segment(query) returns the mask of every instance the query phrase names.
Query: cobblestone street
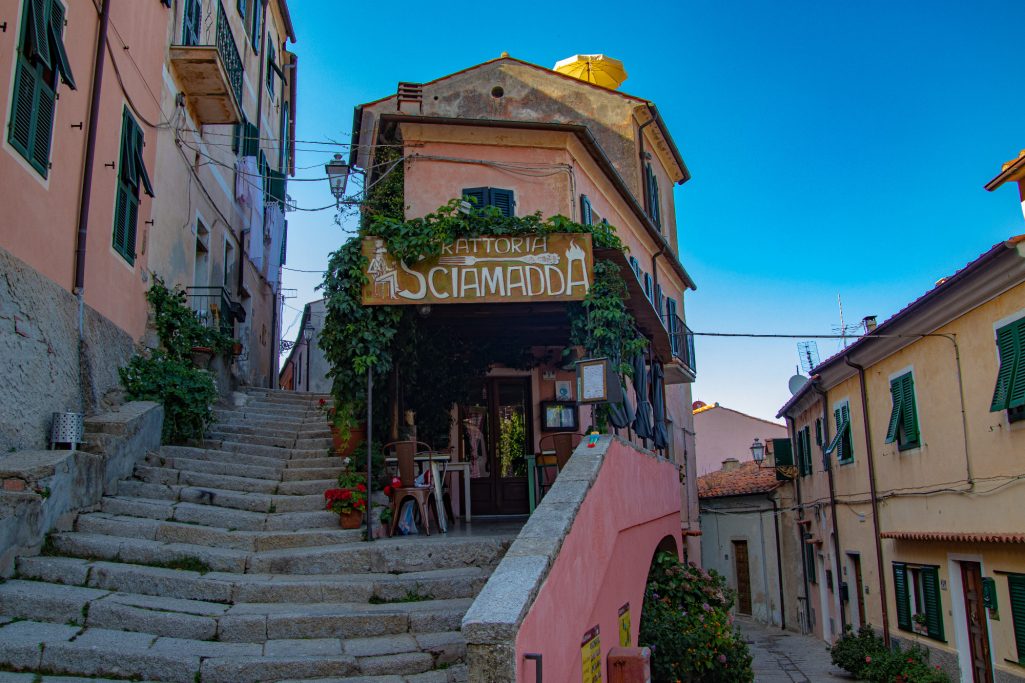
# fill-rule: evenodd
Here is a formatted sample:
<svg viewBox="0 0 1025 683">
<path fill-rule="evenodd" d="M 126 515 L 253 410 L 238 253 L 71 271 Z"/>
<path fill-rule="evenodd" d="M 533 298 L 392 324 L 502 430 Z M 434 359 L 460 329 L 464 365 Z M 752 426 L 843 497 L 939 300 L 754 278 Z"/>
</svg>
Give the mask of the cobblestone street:
<svg viewBox="0 0 1025 683">
<path fill-rule="evenodd" d="M 831 664 L 829 653 L 824 643 L 817 639 L 757 623 L 747 619 L 738 619 L 737 623 L 750 647 L 756 683 L 818 683 L 824 681 L 854 681 L 847 673 Z"/>
</svg>

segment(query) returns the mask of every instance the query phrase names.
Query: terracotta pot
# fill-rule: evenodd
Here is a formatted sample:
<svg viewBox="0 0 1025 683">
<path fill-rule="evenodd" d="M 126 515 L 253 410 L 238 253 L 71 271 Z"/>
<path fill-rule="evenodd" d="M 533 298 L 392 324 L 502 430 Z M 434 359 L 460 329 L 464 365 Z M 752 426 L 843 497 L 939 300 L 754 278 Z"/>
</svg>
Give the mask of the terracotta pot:
<svg viewBox="0 0 1025 683">
<path fill-rule="evenodd" d="M 243 347 L 240 342 L 234 342 L 232 348 L 232 355 L 237 356 L 241 356 Z"/>
<path fill-rule="evenodd" d="M 354 510 L 347 513 L 341 513 L 339 516 L 339 523 L 342 529 L 358 529 L 362 526 L 363 513 L 357 510 Z"/>
<path fill-rule="evenodd" d="M 348 440 L 343 442 L 341 434 L 337 428 L 331 427 L 334 454 L 340 457 L 347 457 L 353 454 L 358 446 L 366 440 L 366 430 L 364 425 L 350 430 Z"/>
<path fill-rule="evenodd" d="M 191 350 L 192 363 L 198 368 L 203 369 L 208 369 L 211 361 L 214 355 L 213 349 L 208 347 L 193 347 Z"/>
</svg>

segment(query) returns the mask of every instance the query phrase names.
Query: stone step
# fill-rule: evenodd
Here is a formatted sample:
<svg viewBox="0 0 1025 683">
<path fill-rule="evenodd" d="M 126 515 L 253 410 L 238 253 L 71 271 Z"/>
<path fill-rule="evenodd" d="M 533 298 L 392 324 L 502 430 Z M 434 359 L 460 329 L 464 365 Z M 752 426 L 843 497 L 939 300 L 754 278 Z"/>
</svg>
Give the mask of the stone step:
<svg viewBox="0 0 1025 683">
<path fill-rule="evenodd" d="M 269 401 L 265 399 L 258 398 L 247 401 L 244 405 L 239 407 L 244 411 L 259 410 L 283 416 L 291 416 L 310 417 L 320 414 L 318 402 Z"/>
<path fill-rule="evenodd" d="M 25 579 L 88 587 L 106 590 L 223 603 L 250 602 L 276 603 L 368 602 L 372 600 L 397 601 L 415 595 L 440 599 L 473 598 L 486 582 L 489 572 L 477 567 L 402 573 L 373 573 L 302 576 L 258 574 L 207 573 L 75 558 L 38 556 L 19 558 L 17 568 L 19 576 Z"/>
<path fill-rule="evenodd" d="M 42 675 L 31 673 L 24 673 L 6 672 L 0 671 L 0 683 L 124 683 L 124 679 L 118 679 L 100 678 L 92 677 L 86 678 L 74 676 Z M 152 681 L 140 682 L 143 683 L 156 683 Z"/>
<path fill-rule="evenodd" d="M 338 528 L 338 518 L 334 513 L 327 511 L 269 513 L 244 510 L 192 503 L 113 496 L 107 496 L 101 502 L 101 511 L 110 514 L 204 525 L 225 529 L 251 531 L 288 531 Z"/>
<path fill-rule="evenodd" d="M 198 447 L 228 452 L 279 458 L 286 460 L 299 460 L 307 458 L 321 458 L 330 456 L 327 448 L 297 449 L 272 446 L 264 446 L 250 443 L 234 438 L 225 439 L 205 439 L 196 443 Z"/>
<path fill-rule="evenodd" d="M 277 488 L 277 493 L 281 495 L 318 495 L 322 496 L 325 491 L 331 488 L 336 488 L 338 484 L 336 477 L 327 479 L 298 480 L 294 481 L 284 481 L 279 484 Z M 302 472 L 302 470 L 289 470 L 289 472 Z"/>
<path fill-rule="evenodd" d="M 255 492 L 248 492 L 210 487 L 201 487 L 159 484 L 133 480 L 119 482 L 118 491 L 119 496 L 186 502 L 217 507 L 269 513 L 322 511 L 325 505 L 322 493 L 306 495 L 278 495 Z"/>
<path fill-rule="evenodd" d="M 79 515 L 75 524 L 76 531 L 84 533 L 149 540 L 165 543 L 180 543 L 253 552 L 344 544 L 358 541 L 363 533 L 360 529 L 344 530 L 337 527 L 324 529 L 293 531 L 236 531 L 204 525 L 146 518 L 114 515 L 100 512 Z"/>
<path fill-rule="evenodd" d="M 276 410 L 250 406 L 227 409 L 216 407 L 213 411 L 213 417 L 218 423 L 225 422 L 253 423 L 257 425 L 264 424 L 301 427 L 306 426 L 328 426 L 327 417 L 323 412 L 316 411 L 310 416 L 303 416 L 281 415 Z"/>
<path fill-rule="evenodd" d="M 317 402 L 321 399 L 328 401 L 332 400 L 330 393 L 300 392 L 284 390 L 249 388 L 246 393 L 250 400 L 260 398 L 272 400 L 293 401 L 304 401 Z"/>
<path fill-rule="evenodd" d="M 331 437 L 321 438 L 297 438 L 294 434 L 289 436 L 267 436 L 243 435 L 222 431 L 215 425 L 208 431 L 207 438 L 213 440 L 243 440 L 248 444 L 290 449 L 307 450 L 314 450 L 318 449 L 325 451 L 333 445 Z"/>
<path fill-rule="evenodd" d="M 181 543 L 166 543 L 150 540 L 118 537 L 99 534 L 63 532 L 51 535 L 52 551 L 59 555 L 89 559 L 95 559 L 152 566 L 174 567 L 178 566 L 190 568 L 200 566 L 205 570 L 238 573 L 245 573 L 250 554 L 244 551 Z"/>
<path fill-rule="evenodd" d="M 135 469 L 135 477 L 144 482 L 157 484 L 189 486 L 220 489 L 251 493 L 259 493 L 272 494 L 278 493 L 280 482 L 273 480 L 178 470 L 169 468 L 139 465 Z M 331 486 L 325 486 L 321 491 Z"/>
<path fill-rule="evenodd" d="M 364 638 L 409 633 L 435 633 L 457 630 L 471 599 L 431 600 L 377 604 L 343 602 L 294 604 L 290 603 L 253 603 L 227 604 L 150 595 L 144 595 L 33 581 L 13 580 L 0 585 L 0 613 L 9 617 L 89 628 L 116 629 L 184 639 L 241 643 L 263 643 L 268 640 L 307 638 Z"/>
<path fill-rule="evenodd" d="M 253 479 L 263 479 L 271 481 L 280 481 L 283 467 L 265 467 L 232 463 L 223 461 L 203 460 L 154 454 L 146 455 L 143 466 L 149 466 L 196 473 L 230 476 L 240 476 Z"/>
<path fill-rule="evenodd" d="M 280 424 L 275 419 L 263 424 L 255 424 L 244 422 L 215 422 L 212 428 L 223 433 L 230 433 L 247 436 L 290 437 L 307 439 L 318 438 L 331 438 L 331 432 L 328 426 L 323 423 L 308 426 L 294 427 Z"/>
<path fill-rule="evenodd" d="M 250 466 L 272 468 L 280 468 L 286 466 L 289 460 L 283 458 L 252 455 L 227 451 L 191 446 L 162 446 L 159 452 L 160 456 L 177 457 L 215 462 L 227 462 L 234 463 L 240 466 Z"/>
</svg>

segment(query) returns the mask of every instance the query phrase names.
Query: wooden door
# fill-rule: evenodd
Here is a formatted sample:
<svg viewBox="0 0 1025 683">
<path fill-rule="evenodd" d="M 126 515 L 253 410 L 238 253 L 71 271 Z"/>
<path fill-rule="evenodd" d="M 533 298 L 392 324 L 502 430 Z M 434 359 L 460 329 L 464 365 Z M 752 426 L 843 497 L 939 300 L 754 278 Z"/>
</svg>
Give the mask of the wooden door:
<svg viewBox="0 0 1025 683">
<path fill-rule="evenodd" d="M 750 580 L 750 571 L 747 541 L 733 541 L 735 573 L 738 596 L 737 608 L 739 613 L 748 615 L 752 614 L 752 604 Z"/>
<path fill-rule="evenodd" d="M 483 383 L 480 392 L 481 400 L 473 405 L 465 405 L 460 408 L 460 445 L 463 450 L 463 458 L 471 463 L 471 496 L 474 513 L 485 515 L 524 514 L 528 512 L 528 501 L 526 471 L 526 456 L 533 448 L 530 378 L 490 378 Z"/>
<path fill-rule="evenodd" d="M 961 570 L 972 672 L 974 683 L 993 683 L 993 676 L 986 612 L 983 601 L 981 568 L 978 562 L 960 562 Z"/>
<path fill-rule="evenodd" d="M 866 622 L 864 594 L 862 571 L 860 560 L 860 555 L 850 553 L 849 557 L 852 564 L 854 577 L 854 590 L 856 594 L 856 600 L 858 612 L 858 618 L 859 626 L 865 626 Z"/>
</svg>

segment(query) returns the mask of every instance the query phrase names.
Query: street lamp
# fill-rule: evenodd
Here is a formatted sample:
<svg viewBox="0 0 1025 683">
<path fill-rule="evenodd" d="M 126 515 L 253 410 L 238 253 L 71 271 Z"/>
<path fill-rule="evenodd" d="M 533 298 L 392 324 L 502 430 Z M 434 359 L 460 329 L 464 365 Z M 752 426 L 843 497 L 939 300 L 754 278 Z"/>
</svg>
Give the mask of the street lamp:
<svg viewBox="0 0 1025 683">
<path fill-rule="evenodd" d="M 756 437 L 750 448 L 753 461 L 760 467 L 765 458 L 765 445 Z"/>
<path fill-rule="evenodd" d="M 306 388 L 309 393 L 310 390 L 310 362 L 311 350 L 310 343 L 314 334 L 314 329 L 311 323 L 307 323 L 303 330 L 303 337 L 305 342 L 306 348 Z"/>
<path fill-rule="evenodd" d="M 332 193 L 336 200 L 338 204 L 344 196 L 348 177 L 350 173 L 350 166 L 342 160 L 342 154 L 335 154 L 333 159 L 325 165 L 325 169 L 328 176 Z"/>
</svg>

